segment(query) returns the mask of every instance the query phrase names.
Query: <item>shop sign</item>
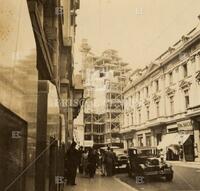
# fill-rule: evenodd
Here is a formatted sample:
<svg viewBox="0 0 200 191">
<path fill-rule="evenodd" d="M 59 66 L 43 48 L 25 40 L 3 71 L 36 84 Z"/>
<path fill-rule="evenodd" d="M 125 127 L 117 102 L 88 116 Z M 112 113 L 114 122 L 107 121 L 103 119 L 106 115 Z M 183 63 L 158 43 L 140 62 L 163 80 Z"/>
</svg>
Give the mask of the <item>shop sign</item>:
<svg viewBox="0 0 200 191">
<path fill-rule="evenodd" d="M 191 120 L 185 120 L 187 121 L 177 122 L 177 126 L 179 130 L 192 130 L 192 125 Z"/>
</svg>

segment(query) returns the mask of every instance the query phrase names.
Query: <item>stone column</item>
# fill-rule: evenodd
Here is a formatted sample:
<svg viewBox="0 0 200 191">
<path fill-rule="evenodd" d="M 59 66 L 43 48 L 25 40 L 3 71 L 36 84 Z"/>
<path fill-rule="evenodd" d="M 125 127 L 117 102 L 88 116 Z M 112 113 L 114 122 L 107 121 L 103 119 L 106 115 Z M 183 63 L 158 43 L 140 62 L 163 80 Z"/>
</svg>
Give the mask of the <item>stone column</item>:
<svg viewBox="0 0 200 191">
<path fill-rule="evenodd" d="M 146 146 L 146 133 L 143 133 L 143 146 Z"/>
<path fill-rule="evenodd" d="M 195 57 L 195 72 L 200 70 L 200 53 L 198 53 Z"/>
<path fill-rule="evenodd" d="M 36 163 L 35 182 L 35 191 L 45 191 L 46 179 L 46 162 L 47 164 L 46 157 L 47 141 L 47 121 L 48 109 L 47 111 L 48 105 L 48 93 L 49 89 L 48 82 L 47 80 L 39 80 L 38 83 L 38 91 L 37 119 L 37 125 L 36 144 Z"/>
</svg>

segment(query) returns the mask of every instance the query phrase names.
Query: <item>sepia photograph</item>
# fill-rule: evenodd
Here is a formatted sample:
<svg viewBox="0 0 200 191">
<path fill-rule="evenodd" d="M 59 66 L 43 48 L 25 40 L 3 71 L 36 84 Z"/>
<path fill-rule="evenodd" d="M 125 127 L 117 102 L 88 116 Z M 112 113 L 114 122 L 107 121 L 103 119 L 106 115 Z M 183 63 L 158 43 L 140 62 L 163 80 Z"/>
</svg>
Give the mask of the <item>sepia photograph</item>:
<svg viewBox="0 0 200 191">
<path fill-rule="evenodd" d="M 0 191 L 155 191 L 200 191 L 200 0 L 0 0 Z"/>
</svg>

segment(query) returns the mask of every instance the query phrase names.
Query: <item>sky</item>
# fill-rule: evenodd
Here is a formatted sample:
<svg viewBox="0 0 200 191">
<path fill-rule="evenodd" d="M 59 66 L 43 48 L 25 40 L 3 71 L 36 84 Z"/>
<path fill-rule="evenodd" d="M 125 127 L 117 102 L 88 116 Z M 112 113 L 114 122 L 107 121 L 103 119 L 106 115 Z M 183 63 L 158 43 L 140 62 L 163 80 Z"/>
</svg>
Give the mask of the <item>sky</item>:
<svg viewBox="0 0 200 191">
<path fill-rule="evenodd" d="M 120 56 L 124 61 L 129 63 L 132 69 L 140 68 L 147 65 L 161 54 L 181 38 L 181 36 L 187 33 L 193 28 L 197 26 L 199 22 L 197 16 L 200 15 L 200 0 L 80 0 L 81 3 L 77 18 L 77 28 L 75 50 L 75 59 L 76 65 L 79 69 L 81 62 L 81 55 L 79 49 L 82 39 L 88 39 L 88 42 L 92 49 L 92 52 L 99 56 L 103 50 L 110 49 L 110 48 L 118 51 Z"/>
</svg>

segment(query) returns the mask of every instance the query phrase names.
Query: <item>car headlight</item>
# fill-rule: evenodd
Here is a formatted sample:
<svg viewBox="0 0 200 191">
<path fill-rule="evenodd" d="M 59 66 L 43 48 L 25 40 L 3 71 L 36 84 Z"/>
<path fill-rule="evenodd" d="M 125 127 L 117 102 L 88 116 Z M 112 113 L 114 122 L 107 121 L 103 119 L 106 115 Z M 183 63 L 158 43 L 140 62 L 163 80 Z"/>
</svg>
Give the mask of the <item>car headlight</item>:
<svg viewBox="0 0 200 191">
<path fill-rule="evenodd" d="M 143 169 L 145 169 L 145 165 L 144 164 L 140 164 L 140 167 Z"/>
</svg>

